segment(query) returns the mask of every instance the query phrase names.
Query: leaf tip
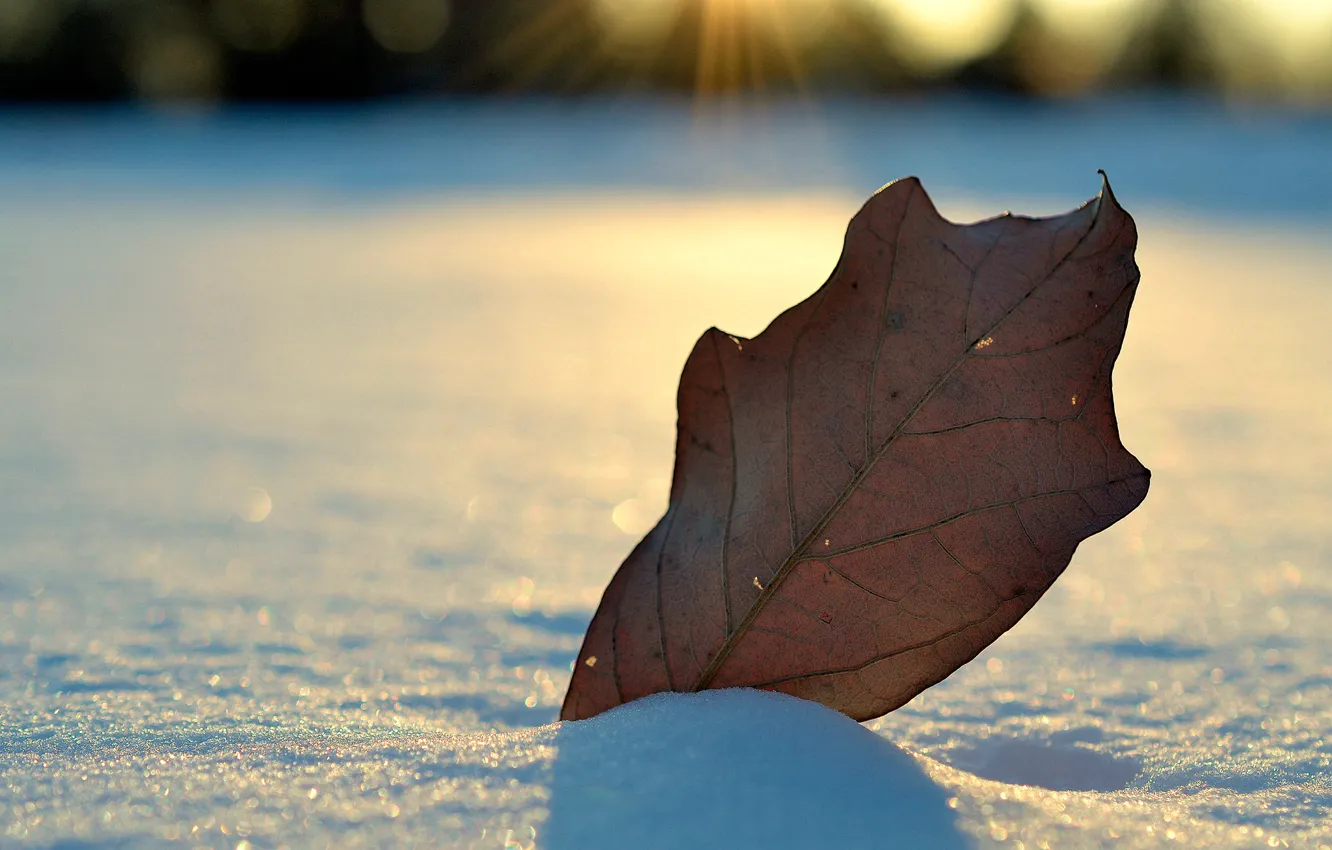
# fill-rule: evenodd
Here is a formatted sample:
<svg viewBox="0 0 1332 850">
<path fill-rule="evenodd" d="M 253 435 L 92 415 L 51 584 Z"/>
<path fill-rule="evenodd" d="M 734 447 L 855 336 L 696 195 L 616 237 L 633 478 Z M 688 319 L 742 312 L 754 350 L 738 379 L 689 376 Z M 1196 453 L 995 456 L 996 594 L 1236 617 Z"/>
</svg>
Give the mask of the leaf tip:
<svg viewBox="0 0 1332 850">
<path fill-rule="evenodd" d="M 1118 201 L 1114 193 L 1109 180 L 1108 175 L 1104 169 L 1098 169 L 1098 173 L 1102 179 L 1102 186 L 1099 198 L 1103 200 L 1107 200 L 1116 208 L 1122 210 L 1122 206 Z"/>
</svg>

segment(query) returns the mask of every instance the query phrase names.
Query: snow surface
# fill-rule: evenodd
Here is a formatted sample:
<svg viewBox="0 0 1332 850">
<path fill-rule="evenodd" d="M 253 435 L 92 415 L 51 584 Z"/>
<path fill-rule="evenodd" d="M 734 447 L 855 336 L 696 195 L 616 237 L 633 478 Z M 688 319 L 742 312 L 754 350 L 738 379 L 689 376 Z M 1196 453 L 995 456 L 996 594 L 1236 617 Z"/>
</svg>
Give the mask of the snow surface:
<svg viewBox="0 0 1332 850">
<path fill-rule="evenodd" d="M 985 141 L 949 137 L 957 175 L 992 174 L 974 187 L 924 174 L 945 213 L 962 220 L 1004 210 L 1056 213 L 1097 190 L 1092 153 L 1040 140 L 1088 126 L 1123 126 L 1126 136 L 1171 132 L 1204 147 L 1193 160 L 1167 145 L 1124 156 L 1116 193 L 1140 220 L 1143 281 L 1115 382 L 1124 440 L 1156 473 L 1147 503 L 1121 524 L 1083 545 L 1068 571 L 1029 616 L 970 665 L 889 717 L 859 726 L 811 704 L 745 692 L 655 698 L 580 724 L 553 724 L 584 626 L 610 573 L 662 507 L 673 444 L 675 380 L 695 337 L 710 324 L 748 336 L 827 277 L 863 188 L 832 179 L 684 195 L 672 179 L 620 180 L 633 163 L 669 162 L 688 116 L 662 142 L 615 107 L 510 107 L 511 112 L 385 113 L 383 138 L 366 129 L 355 152 L 319 119 L 20 113 L 0 119 L 0 550 L 0 844 L 46 847 L 711 846 L 1332 846 L 1332 665 L 1326 624 L 1332 621 L 1332 361 L 1326 168 L 1315 116 L 1247 121 L 1120 103 L 1100 112 L 1011 113 L 1003 149 L 1044 151 L 1007 169 L 985 159 Z M 860 115 L 883 143 L 874 150 L 774 148 L 763 169 L 894 177 L 925 161 L 923 136 L 887 133 L 894 111 L 878 106 Z M 499 119 L 523 130 L 496 140 L 620 137 L 602 172 L 574 147 L 524 169 L 577 175 L 579 186 L 526 188 L 490 179 L 497 153 L 463 146 Z M 1288 156 L 1259 180 L 1195 192 L 1199 162 L 1233 169 L 1279 150 Z M 1003 111 L 939 111 L 933 128 L 999 127 Z M 788 140 L 817 136 L 819 124 L 787 114 L 745 134 L 789 125 Z M 452 177 L 430 167 L 436 139 L 454 158 Z M 1240 226 L 1238 198 L 1251 198 L 1264 217 Z M 271 130 L 286 120 L 299 147 L 283 147 Z M 120 127 L 100 150 L 92 129 Z M 1149 191 L 1146 175 L 1180 172 Z"/>
<path fill-rule="evenodd" d="M 845 716 L 816 704 L 782 695 L 737 689 L 692 695 L 658 695 L 619 708 L 586 722 L 564 724 L 553 740 L 558 753 L 551 779 L 550 811 L 543 846 L 570 848 L 606 846 L 613 835 L 636 847 L 665 848 L 705 846 L 771 848 L 847 847 L 888 835 L 900 847 L 965 847 L 946 793 L 927 776 L 913 757 Z"/>
</svg>

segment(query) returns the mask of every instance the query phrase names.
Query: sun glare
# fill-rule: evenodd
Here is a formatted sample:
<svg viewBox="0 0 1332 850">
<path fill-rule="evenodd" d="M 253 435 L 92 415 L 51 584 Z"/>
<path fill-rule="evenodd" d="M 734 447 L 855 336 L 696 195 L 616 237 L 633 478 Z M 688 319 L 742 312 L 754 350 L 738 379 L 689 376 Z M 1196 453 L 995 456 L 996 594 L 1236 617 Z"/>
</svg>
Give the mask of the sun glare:
<svg viewBox="0 0 1332 850">
<path fill-rule="evenodd" d="M 987 56 L 1010 40 L 1015 72 L 1031 90 L 1055 95 L 1084 92 L 1106 78 L 1162 11 L 1154 0 L 765 0 L 587 0 L 603 39 L 602 54 L 650 76 L 661 60 L 685 69 L 680 75 L 701 95 L 795 87 L 799 91 L 819 75 L 817 59 L 832 43 L 848 36 L 842 28 L 860 20 L 855 10 L 868 11 L 877 24 L 882 44 L 913 76 L 944 77 L 973 60 Z M 1279 83 L 1282 89 L 1313 94 L 1332 85 L 1332 3 L 1327 0 L 1217 0 L 1201 17 L 1199 26 L 1227 86 L 1244 89 Z M 542 25 L 547 36 L 559 27 Z"/>
<path fill-rule="evenodd" d="M 641 60 L 661 49 L 682 19 L 697 25 L 695 83 L 700 94 L 762 88 L 776 81 L 792 81 L 801 88 L 806 75 L 803 55 L 812 47 L 823 43 L 835 20 L 836 6 L 823 0 L 592 0 L 591 7 L 612 51 Z"/>
</svg>

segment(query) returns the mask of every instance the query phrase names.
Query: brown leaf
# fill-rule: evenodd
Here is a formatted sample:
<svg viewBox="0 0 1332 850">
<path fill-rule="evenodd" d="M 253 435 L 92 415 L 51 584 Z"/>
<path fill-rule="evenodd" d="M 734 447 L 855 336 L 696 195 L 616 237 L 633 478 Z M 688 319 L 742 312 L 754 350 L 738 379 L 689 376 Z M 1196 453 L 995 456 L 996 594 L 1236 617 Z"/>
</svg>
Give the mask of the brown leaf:
<svg viewBox="0 0 1332 850">
<path fill-rule="evenodd" d="M 1100 197 L 1066 215 L 1039 220 L 1007 215 L 963 227 L 943 220 L 914 177 L 886 186 L 850 222 L 842 257 L 828 282 L 750 341 L 711 328 L 697 343 L 680 378 L 676 461 L 669 508 L 612 578 L 586 636 L 560 716 L 578 720 L 654 692 L 742 686 L 765 688 L 815 700 L 863 721 L 892 711 L 975 656 L 1024 615 L 1065 568 L 1079 542 L 1124 517 L 1145 498 L 1150 473 L 1119 442 L 1110 381 L 1139 277 L 1134 258 L 1136 228 L 1105 182 Z"/>
</svg>

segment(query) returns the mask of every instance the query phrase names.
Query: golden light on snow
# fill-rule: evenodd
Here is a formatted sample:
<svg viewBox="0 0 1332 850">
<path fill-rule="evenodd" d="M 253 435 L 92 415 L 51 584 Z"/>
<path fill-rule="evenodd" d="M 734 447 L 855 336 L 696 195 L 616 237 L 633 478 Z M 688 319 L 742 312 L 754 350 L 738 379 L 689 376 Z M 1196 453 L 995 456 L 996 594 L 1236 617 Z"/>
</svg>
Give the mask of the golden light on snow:
<svg viewBox="0 0 1332 850">
<path fill-rule="evenodd" d="M 273 504 L 270 494 L 262 488 L 252 486 L 246 488 L 240 500 L 237 512 L 242 519 L 251 523 L 260 523 L 268 518 L 272 510 Z"/>
<path fill-rule="evenodd" d="M 98 762 L 104 778 L 132 791 L 150 770 L 161 787 L 149 828 L 188 833 L 212 786 L 186 784 L 216 767 L 216 753 L 157 736 L 141 699 L 98 698 L 93 689 L 125 680 L 125 657 L 161 661 L 140 673 L 149 704 L 258 728 L 230 777 L 243 784 L 307 735 L 333 770 L 268 777 L 253 824 L 300 804 L 325 804 L 381 831 L 352 838 L 391 846 L 430 805 L 455 803 L 457 784 L 520 778 L 459 815 L 467 828 L 501 821 L 525 845 L 533 833 L 521 825 L 564 804 L 546 777 L 566 776 L 574 748 L 551 727 L 493 734 L 497 717 L 532 725 L 553 718 L 572 663 L 609 675 L 610 656 L 575 657 L 580 627 L 635 538 L 612 519 L 636 518 L 636 534 L 659 516 L 673 457 L 676 385 L 685 356 L 708 325 L 747 337 L 826 279 L 859 196 L 589 191 L 268 213 L 111 200 L 15 208 L 5 251 L 51 294 L 63 344 L 31 347 L 4 372 L 16 397 L 3 410 L 18 457 L 40 453 L 56 438 L 68 461 L 10 489 L 23 522 L 8 523 L 18 593 L 3 602 L 5 625 L 34 660 L 67 653 L 70 661 L 30 666 L 8 694 L 17 711 L 42 712 L 56 699 L 108 716 L 147 747 Z M 1320 811 L 1287 817 L 1290 799 L 1321 793 L 1319 766 L 1299 749 L 1327 739 L 1324 644 L 1332 411 L 1325 329 L 1332 309 L 1326 274 L 1332 253 L 1320 225 L 1202 219 L 1154 209 L 1126 177 L 1121 194 L 1141 220 L 1143 281 L 1114 381 L 1123 440 L 1157 474 L 1150 497 L 1126 522 L 1088 541 L 1050 595 L 989 655 L 873 727 L 913 751 L 965 835 L 1016 847 L 1106 842 L 1211 846 L 1332 845 Z M 43 791 L 87 767 L 77 746 L 11 770 L 15 800 L 39 800 L 28 843 L 52 844 L 133 807 L 118 798 L 40 802 Z M 457 775 L 433 776 L 394 811 L 360 786 L 365 776 L 409 778 L 427 764 L 468 764 L 474 752 L 499 753 Z M 66 492 L 91 498 L 100 552 L 80 533 L 51 535 L 48 520 L 74 522 L 56 499 Z M 957 210 L 940 188 L 943 211 L 963 220 L 999 211 L 1060 212 L 1015 194 Z M 1056 787 L 1082 763 L 1129 788 L 1085 793 Z M 208 287 L 180 287 L 180 268 L 213 269 L 230 282 L 225 313 Z M 89 297 L 86 282 L 103 273 L 127 282 L 111 312 Z M 215 517 L 264 522 L 283 497 L 282 535 L 206 522 Z M 51 550 L 53 567 L 86 560 L 90 581 L 48 580 L 39 568 Z M 379 731 L 399 718 L 412 738 L 386 759 Z M 39 316 L 0 311 L 15 344 Z M 172 307 L 162 335 L 135 334 L 163 303 Z M 1017 781 L 1017 768 L 1041 769 L 1049 787 Z M 1274 778 L 1236 794 L 1233 776 Z M 698 771 L 668 785 L 680 789 L 709 777 Z M 99 524 L 131 512 L 149 523 Z M 26 423 L 60 423 L 52 437 Z M 78 714 L 59 734 L 77 740 Z M 295 447 L 276 458 L 254 446 Z M 116 618 L 115 646 L 100 626 Z M 197 840 L 223 842 L 217 826 Z M 456 830 L 437 843 L 466 843 Z"/>
</svg>

